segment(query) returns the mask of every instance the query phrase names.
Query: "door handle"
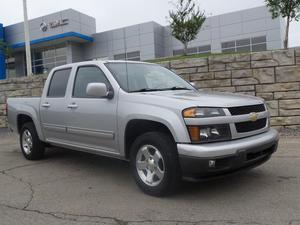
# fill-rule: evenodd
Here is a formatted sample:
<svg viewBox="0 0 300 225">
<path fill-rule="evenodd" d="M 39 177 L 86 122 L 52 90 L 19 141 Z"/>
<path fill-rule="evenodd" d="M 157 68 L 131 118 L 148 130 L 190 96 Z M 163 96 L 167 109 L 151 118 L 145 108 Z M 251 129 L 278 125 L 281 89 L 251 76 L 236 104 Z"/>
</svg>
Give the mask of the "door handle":
<svg viewBox="0 0 300 225">
<path fill-rule="evenodd" d="M 51 107 L 49 106 L 51 105 L 47 102 L 45 103 L 44 104 L 43 102 L 42 107 L 47 108 Z"/>
<path fill-rule="evenodd" d="M 77 106 L 76 103 L 71 103 L 73 104 L 69 104 L 67 107 L 71 109 L 75 109 L 78 108 L 78 104 Z"/>
</svg>

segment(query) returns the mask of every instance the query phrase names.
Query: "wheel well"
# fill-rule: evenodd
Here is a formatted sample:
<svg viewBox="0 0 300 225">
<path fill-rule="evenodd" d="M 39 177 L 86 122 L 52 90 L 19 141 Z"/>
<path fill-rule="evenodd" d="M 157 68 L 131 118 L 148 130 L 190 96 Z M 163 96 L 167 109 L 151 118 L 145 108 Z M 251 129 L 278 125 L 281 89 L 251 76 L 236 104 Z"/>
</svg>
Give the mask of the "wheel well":
<svg viewBox="0 0 300 225">
<path fill-rule="evenodd" d="M 153 131 L 166 133 L 167 134 L 174 139 L 172 134 L 168 128 L 168 127 L 161 123 L 153 121 L 147 120 L 131 120 L 127 125 L 125 131 L 125 156 L 128 160 L 129 156 L 130 148 L 136 138 L 141 135 L 145 133 Z"/>
<path fill-rule="evenodd" d="M 27 115 L 21 114 L 22 115 L 18 115 L 17 120 L 17 125 L 19 134 L 20 132 L 22 127 L 25 123 L 29 122 L 33 122 L 32 118 L 31 117 Z"/>
</svg>

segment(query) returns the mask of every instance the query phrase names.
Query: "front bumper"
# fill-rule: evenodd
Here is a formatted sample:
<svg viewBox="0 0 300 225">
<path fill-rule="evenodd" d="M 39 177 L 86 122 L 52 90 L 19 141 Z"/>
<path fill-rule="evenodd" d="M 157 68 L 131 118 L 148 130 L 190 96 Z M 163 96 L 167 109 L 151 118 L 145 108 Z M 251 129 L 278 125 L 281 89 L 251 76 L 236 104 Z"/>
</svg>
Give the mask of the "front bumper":
<svg viewBox="0 0 300 225">
<path fill-rule="evenodd" d="M 234 172 L 243 169 L 255 167 L 267 161 L 277 148 L 279 138 L 278 133 L 275 129 L 270 129 L 269 131 L 260 134 L 245 138 L 224 142 L 212 143 L 199 145 L 185 144 L 177 144 L 181 168 L 184 176 L 201 177 L 209 177 Z"/>
</svg>

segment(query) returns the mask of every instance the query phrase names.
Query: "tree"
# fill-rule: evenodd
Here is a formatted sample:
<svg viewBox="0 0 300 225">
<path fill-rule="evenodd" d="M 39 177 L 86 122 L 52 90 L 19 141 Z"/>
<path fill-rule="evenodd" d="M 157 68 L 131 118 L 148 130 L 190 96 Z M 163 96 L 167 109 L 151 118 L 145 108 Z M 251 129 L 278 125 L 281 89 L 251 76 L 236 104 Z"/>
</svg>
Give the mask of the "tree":
<svg viewBox="0 0 300 225">
<path fill-rule="evenodd" d="M 198 33 L 206 19 L 205 12 L 200 10 L 200 8 L 196 5 L 195 0 L 178 0 L 178 2 L 175 6 L 175 10 L 169 11 L 170 21 L 170 26 L 173 36 L 180 41 L 181 41 L 184 46 L 184 54 L 186 56 L 189 42 L 195 39 Z"/>
<path fill-rule="evenodd" d="M 289 34 L 289 30 L 290 24 L 293 20 L 298 21 L 299 21 L 300 17 L 300 0 L 265 0 L 267 6 L 272 14 L 273 19 L 278 17 L 281 16 L 287 20 L 286 30 L 284 44 L 284 48 L 286 49 L 288 48 Z"/>
<path fill-rule="evenodd" d="M 10 48 L 9 47 L 3 39 L 0 39 L 0 51 L 4 52 L 5 57 L 6 56 L 10 56 L 11 54 Z"/>
<path fill-rule="evenodd" d="M 6 47 L 4 46 L 6 46 L 4 41 L 1 39 L 0 40 L 0 51 L 4 51 Z"/>
</svg>

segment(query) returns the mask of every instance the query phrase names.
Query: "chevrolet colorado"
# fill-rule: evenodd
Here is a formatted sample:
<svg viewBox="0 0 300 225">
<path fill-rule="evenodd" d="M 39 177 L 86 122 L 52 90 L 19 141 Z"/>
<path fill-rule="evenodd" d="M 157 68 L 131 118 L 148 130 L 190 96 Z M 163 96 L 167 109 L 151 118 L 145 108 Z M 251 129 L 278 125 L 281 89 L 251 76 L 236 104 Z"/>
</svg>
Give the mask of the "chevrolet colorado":
<svg viewBox="0 0 300 225">
<path fill-rule="evenodd" d="M 27 160 L 37 160 L 44 156 L 45 146 L 59 146 L 70 149 L 88 152 L 130 161 L 130 165 L 133 176 L 138 186 L 147 194 L 159 196 L 171 193 L 179 186 L 182 177 L 205 178 L 221 175 L 257 166 L 267 161 L 276 150 L 278 141 L 278 132 L 270 127 L 268 110 L 263 100 L 256 97 L 241 95 L 199 91 L 190 84 L 171 71 L 158 65 L 147 63 L 123 61 L 92 61 L 71 64 L 54 68 L 48 76 L 41 98 L 7 98 L 9 128 L 19 133 L 21 150 Z"/>
</svg>

